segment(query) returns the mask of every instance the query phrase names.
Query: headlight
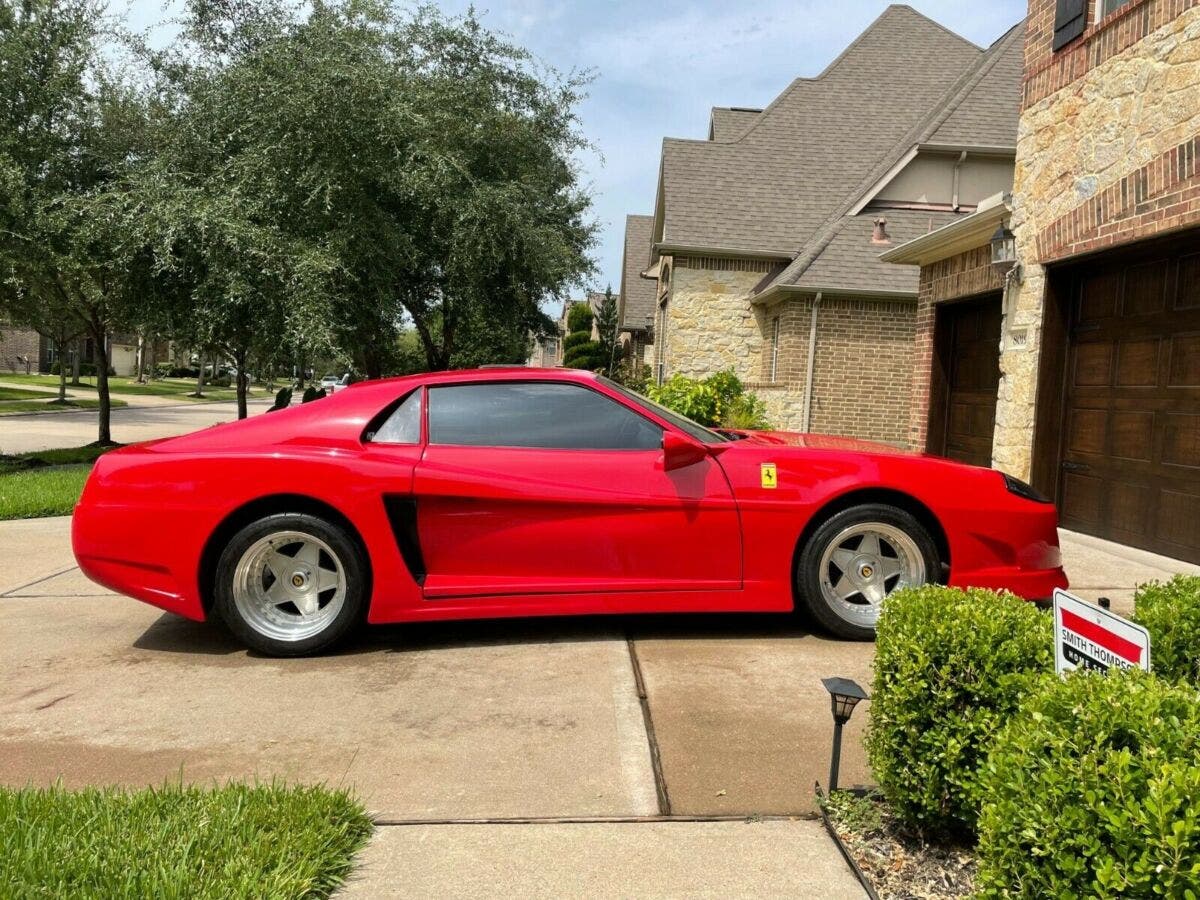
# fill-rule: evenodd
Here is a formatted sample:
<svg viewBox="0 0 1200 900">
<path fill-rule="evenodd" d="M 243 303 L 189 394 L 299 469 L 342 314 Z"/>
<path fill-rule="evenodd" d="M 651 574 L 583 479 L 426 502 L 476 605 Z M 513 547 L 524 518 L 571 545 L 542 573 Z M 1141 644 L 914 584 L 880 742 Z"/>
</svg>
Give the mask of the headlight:
<svg viewBox="0 0 1200 900">
<path fill-rule="evenodd" d="M 1031 501 L 1048 504 L 1053 502 L 1051 500 L 1039 492 L 1030 485 L 1006 473 L 1001 473 L 1007 489 L 1010 493 Z"/>
</svg>

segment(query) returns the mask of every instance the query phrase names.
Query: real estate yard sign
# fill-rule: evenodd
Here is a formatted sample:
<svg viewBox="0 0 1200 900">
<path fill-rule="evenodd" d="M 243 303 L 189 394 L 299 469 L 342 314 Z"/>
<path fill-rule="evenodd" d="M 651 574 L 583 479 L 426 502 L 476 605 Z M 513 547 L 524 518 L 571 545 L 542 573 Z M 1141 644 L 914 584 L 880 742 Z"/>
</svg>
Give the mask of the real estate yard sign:
<svg viewBox="0 0 1200 900">
<path fill-rule="evenodd" d="M 1140 668 L 1150 671 L 1150 638 L 1146 629 L 1104 609 L 1074 596 L 1060 589 L 1055 591 L 1053 602 L 1055 633 L 1055 667 L 1058 674 L 1079 669 L 1087 669 L 1105 671 L 1111 668 Z"/>
</svg>

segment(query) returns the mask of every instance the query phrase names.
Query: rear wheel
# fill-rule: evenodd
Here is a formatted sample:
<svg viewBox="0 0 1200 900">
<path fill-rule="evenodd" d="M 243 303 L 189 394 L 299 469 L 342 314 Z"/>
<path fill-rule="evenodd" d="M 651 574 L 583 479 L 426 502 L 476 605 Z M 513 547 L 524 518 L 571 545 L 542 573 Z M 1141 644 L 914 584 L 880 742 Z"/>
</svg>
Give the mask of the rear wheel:
<svg viewBox="0 0 1200 900">
<path fill-rule="evenodd" d="M 916 586 L 932 581 L 941 568 L 936 545 L 926 529 L 907 511 L 885 504 L 864 504 L 840 512 L 823 523 L 806 544 L 801 554 L 795 575 L 797 592 L 817 622 L 837 636 L 857 640 L 873 640 L 882 603 L 886 596 L 901 588 Z"/>
<path fill-rule="evenodd" d="M 361 622 L 366 602 L 366 564 L 361 550 L 343 528 L 310 514 L 282 513 L 268 516 L 244 527 L 231 540 L 219 558 L 215 587 L 215 608 L 233 633 L 250 647 L 272 656 L 297 656 L 311 654 L 329 647 Z"/>
</svg>

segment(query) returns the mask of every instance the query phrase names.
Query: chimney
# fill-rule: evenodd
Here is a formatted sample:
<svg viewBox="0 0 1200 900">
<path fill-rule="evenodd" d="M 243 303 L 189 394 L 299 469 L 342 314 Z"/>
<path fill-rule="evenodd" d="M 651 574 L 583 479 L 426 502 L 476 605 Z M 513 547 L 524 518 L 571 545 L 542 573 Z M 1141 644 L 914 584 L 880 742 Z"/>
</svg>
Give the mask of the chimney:
<svg viewBox="0 0 1200 900">
<path fill-rule="evenodd" d="M 872 243 L 877 244 L 891 244 L 891 239 L 887 232 L 886 227 L 887 221 L 885 217 L 874 220 L 874 226 L 872 236 Z"/>
</svg>

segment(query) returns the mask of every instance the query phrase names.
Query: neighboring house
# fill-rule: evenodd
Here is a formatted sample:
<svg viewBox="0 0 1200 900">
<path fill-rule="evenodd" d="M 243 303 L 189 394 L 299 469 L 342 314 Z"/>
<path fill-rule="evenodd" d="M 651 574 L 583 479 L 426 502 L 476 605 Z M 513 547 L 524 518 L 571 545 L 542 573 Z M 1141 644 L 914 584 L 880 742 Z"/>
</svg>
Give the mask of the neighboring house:
<svg viewBox="0 0 1200 900">
<path fill-rule="evenodd" d="M 0 373 L 32 373 L 42 371 L 47 352 L 46 340 L 33 329 L 0 323 Z"/>
<path fill-rule="evenodd" d="M 633 364 L 653 364 L 653 329 L 656 306 L 657 273 L 650 271 L 654 217 L 647 215 L 629 215 L 626 219 L 619 306 L 620 338 L 624 359 Z"/>
<path fill-rule="evenodd" d="M 918 271 L 881 263 L 878 253 L 973 212 L 980 201 L 1010 187 L 1017 133 L 1023 28 L 1018 26 L 985 51 L 908 8 L 892 5 L 817 78 L 798 78 L 764 110 L 714 108 L 707 141 L 665 139 L 650 239 L 650 267 L 657 275 L 653 357 L 657 379 L 677 373 L 699 377 L 730 367 L 767 403 L 769 418 L 779 427 L 868 437 L 900 444 L 908 442 Z M 636 232 L 641 220 L 633 216 L 626 230 Z M 627 265 L 625 290 L 632 294 Z"/>
<path fill-rule="evenodd" d="M 1200 0 L 1030 0 L 1016 177 L 1010 202 L 996 202 L 973 223 L 963 221 L 886 254 L 896 262 L 922 264 L 922 313 L 918 378 L 929 385 L 911 419 L 915 444 L 939 450 L 970 441 L 1000 469 L 1026 479 L 1057 502 L 1066 527 L 1200 563 L 1200 203 Z M 1006 221 L 1014 234 L 1014 260 L 993 267 L 987 247 L 990 233 Z M 965 383 L 953 385 L 955 370 L 966 373 Z M 946 401 L 957 389 L 964 402 Z M 939 430 L 961 432 L 948 440 Z"/>
</svg>

